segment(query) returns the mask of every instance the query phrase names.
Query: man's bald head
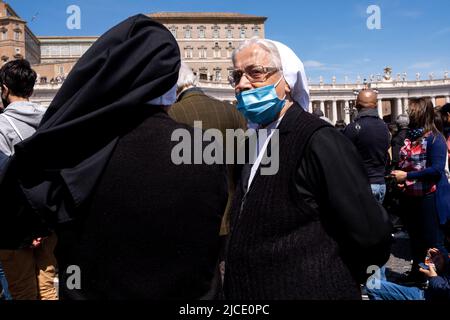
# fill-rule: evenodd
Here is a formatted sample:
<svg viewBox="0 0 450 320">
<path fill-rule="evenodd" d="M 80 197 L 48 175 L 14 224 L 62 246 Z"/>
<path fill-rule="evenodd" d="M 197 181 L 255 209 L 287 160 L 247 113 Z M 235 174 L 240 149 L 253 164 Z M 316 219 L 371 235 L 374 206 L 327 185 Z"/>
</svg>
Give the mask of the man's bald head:
<svg viewBox="0 0 450 320">
<path fill-rule="evenodd" d="M 370 89 L 365 89 L 359 92 L 356 103 L 357 108 L 377 108 L 378 100 L 378 95 L 374 90 Z"/>
</svg>

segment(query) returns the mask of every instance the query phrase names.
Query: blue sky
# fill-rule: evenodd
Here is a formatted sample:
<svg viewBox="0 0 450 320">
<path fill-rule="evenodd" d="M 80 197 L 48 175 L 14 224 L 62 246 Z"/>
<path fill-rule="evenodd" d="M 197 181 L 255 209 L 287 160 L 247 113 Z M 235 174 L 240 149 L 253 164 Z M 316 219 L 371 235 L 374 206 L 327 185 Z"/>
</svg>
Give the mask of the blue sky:
<svg viewBox="0 0 450 320">
<path fill-rule="evenodd" d="M 428 78 L 428 73 L 433 72 L 436 77 L 443 77 L 444 70 L 450 70 L 450 2 L 446 0 L 375 0 L 371 1 L 357 0 L 318 0 L 314 1 L 292 0 L 275 1 L 259 0 L 75 0 L 6 0 L 20 16 L 29 22 L 29 26 L 36 35 L 65 35 L 69 36 L 90 35 L 100 35 L 114 25 L 129 16 L 138 13 L 148 13 L 162 11 L 172 11 L 235 12 L 266 16 L 266 37 L 283 42 L 292 48 L 305 63 L 309 77 L 316 83 L 321 75 L 329 83 L 334 74 L 339 82 L 343 82 L 345 76 L 354 81 L 359 74 L 363 78 L 368 78 L 370 74 L 382 73 L 384 67 L 388 65 L 393 68 L 393 74 L 408 72 L 408 79 L 414 79 L 416 72 L 420 72 L 423 78 Z M 66 26 L 67 17 L 66 10 L 69 5 L 78 5 L 81 9 L 81 30 L 69 30 Z M 381 10 L 381 30 L 368 30 L 366 22 L 370 15 L 365 12 L 369 5 L 378 5 Z"/>
</svg>

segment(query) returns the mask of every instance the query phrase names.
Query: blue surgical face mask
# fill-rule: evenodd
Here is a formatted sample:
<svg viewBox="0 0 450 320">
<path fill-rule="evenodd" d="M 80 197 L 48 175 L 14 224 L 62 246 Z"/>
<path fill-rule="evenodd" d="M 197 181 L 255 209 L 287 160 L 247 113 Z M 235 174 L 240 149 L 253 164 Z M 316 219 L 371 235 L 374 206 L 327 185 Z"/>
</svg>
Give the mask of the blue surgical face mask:
<svg viewBox="0 0 450 320">
<path fill-rule="evenodd" d="M 277 94 L 276 89 L 282 78 L 275 84 L 241 92 L 235 96 L 238 102 L 237 109 L 250 121 L 262 125 L 266 125 L 274 121 L 283 108 L 286 102 L 285 98 L 280 99 Z"/>
</svg>

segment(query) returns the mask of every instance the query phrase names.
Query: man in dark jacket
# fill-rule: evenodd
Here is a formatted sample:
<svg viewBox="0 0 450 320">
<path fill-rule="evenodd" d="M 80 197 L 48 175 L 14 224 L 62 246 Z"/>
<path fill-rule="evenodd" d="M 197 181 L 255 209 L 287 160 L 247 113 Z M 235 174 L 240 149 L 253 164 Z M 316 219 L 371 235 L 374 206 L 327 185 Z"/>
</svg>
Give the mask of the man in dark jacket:
<svg viewBox="0 0 450 320">
<path fill-rule="evenodd" d="M 388 152 L 390 141 L 389 131 L 387 126 L 379 116 L 377 108 L 378 99 L 376 92 L 370 89 L 364 89 L 358 95 L 356 102 L 356 106 L 358 114 L 354 122 L 348 125 L 343 133 L 356 147 L 364 162 L 364 164 L 371 186 L 372 192 L 378 202 L 383 203 L 386 192 L 385 173 L 388 157 Z"/>
<path fill-rule="evenodd" d="M 329 124 L 302 110 L 309 105 L 309 94 L 306 77 L 302 63 L 292 50 L 278 42 L 259 39 L 252 39 L 243 43 L 233 54 L 234 69 L 231 78 L 238 101 L 238 109 L 253 123 L 258 124 L 258 145 L 256 161 L 245 164 L 233 204 L 231 218 L 231 232 L 227 248 L 224 290 L 227 299 L 262 299 L 360 299 L 359 281 L 369 265 L 384 264 L 389 255 L 390 225 L 386 214 L 372 196 L 364 169 L 355 149 L 349 141 Z M 272 159 L 278 156 L 279 168 L 275 174 L 265 173 L 264 159 L 270 149 Z M 261 133 L 272 132 L 269 136 Z"/>
<path fill-rule="evenodd" d="M 197 87 L 197 79 L 189 66 L 182 61 L 177 84 L 177 102 L 169 109 L 169 114 L 175 121 L 192 126 L 194 126 L 196 121 L 201 123 L 203 129 L 219 129 L 224 138 L 223 142 L 223 146 L 228 146 L 227 139 L 226 130 L 235 130 L 239 129 L 246 130 L 247 126 L 245 118 L 236 109 L 233 105 L 213 98 L 205 94 L 201 89 Z M 221 241 L 220 270 L 222 279 L 224 269 L 223 252 L 227 236 L 230 228 L 229 224 L 231 204 L 236 188 L 236 165 L 227 163 L 228 201 L 223 217 L 220 231 Z M 238 146 L 243 141 L 237 140 L 232 143 L 233 146 Z M 233 147 L 233 154 L 236 154 L 236 148 Z"/>
</svg>

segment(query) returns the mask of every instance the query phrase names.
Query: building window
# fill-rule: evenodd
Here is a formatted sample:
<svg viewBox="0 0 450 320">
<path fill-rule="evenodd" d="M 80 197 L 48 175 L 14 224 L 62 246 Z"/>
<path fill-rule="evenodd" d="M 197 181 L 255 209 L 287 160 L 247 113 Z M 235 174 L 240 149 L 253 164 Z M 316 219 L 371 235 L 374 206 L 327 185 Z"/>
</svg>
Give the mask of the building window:
<svg viewBox="0 0 450 320">
<path fill-rule="evenodd" d="M 177 27 L 173 26 L 172 25 L 169 29 L 172 34 L 176 39 L 177 36 Z"/>
<path fill-rule="evenodd" d="M 7 40 L 8 39 L 7 32 L 8 31 L 2 31 L 1 34 L 1 40 Z"/>
<path fill-rule="evenodd" d="M 215 69 L 214 70 L 214 81 L 216 82 L 220 82 L 222 80 L 221 73 L 221 69 L 217 68 Z"/>
<path fill-rule="evenodd" d="M 73 56 L 77 57 L 81 56 L 82 52 L 81 53 L 82 49 L 81 51 L 81 45 L 73 45 L 71 46 L 70 47 L 70 55 Z"/>
<path fill-rule="evenodd" d="M 199 35 L 198 33 L 199 38 L 204 39 L 205 37 L 205 28 L 204 26 L 200 26 L 198 27 L 199 33 Z"/>
<path fill-rule="evenodd" d="M 218 39 L 219 37 L 219 30 L 221 28 L 216 25 L 212 27 L 213 31 L 213 37 L 214 39 Z"/>
<path fill-rule="evenodd" d="M 60 75 L 64 75 L 64 66 L 59 66 L 59 73 Z"/>
<path fill-rule="evenodd" d="M 21 53 L 21 49 L 19 48 L 15 48 L 15 52 L 16 54 L 20 54 Z"/>
<path fill-rule="evenodd" d="M 221 56 L 221 48 L 219 46 L 218 42 L 215 42 L 215 44 L 213 48 L 214 54 L 214 58 L 220 58 Z"/>
<path fill-rule="evenodd" d="M 66 45 L 65 45 L 61 47 L 61 56 L 70 56 L 70 46 Z"/>
<path fill-rule="evenodd" d="M 199 58 L 202 59 L 206 59 L 207 57 L 207 48 L 205 47 L 200 47 L 199 50 Z"/>
<path fill-rule="evenodd" d="M 232 68 L 229 68 L 228 71 L 228 78 L 231 78 L 234 71 Z"/>
<path fill-rule="evenodd" d="M 89 45 L 83 44 L 85 45 L 81 45 L 81 55 L 83 55 L 86 51 L 87 53 L 87 51 L 90 47 L 90 45 Z"/>
<path fill-rule="evenodd" d="M 247 27 L 243 25 L 242 25 L 239 27 L 240 31 L 240 38 L 242 39 L 246 38 L 246 31 Z"/>
<path fill-rule="evenodd" d="M 208 79 L 208 72 L 206 68 L 201 68 L 199 71 L 199 80 L 202 81 L 207 81 Z"/>
<path fill-rule="evenodd" d="M 60 47 L 58 46 L 51 46 L 50 56 L 55 57 L 61 56 L 60 55 Z"/>
<path fill-rule="evenodd" d="M 191 26 L 187 26 L 182 29 L 186 30 L 184 31 L 184 35 L 185 39 L 189 39 L 192 38 L 192 31 L 191 33 L 192 28 Z"/>
<path fill-rule="evenodd" d="M 16 41 L 20 41 L 20 33 L 16 31 L 14 33 L 14 40 Z"/>
<path fill-rule="evenodd" d="M 184 48 L 184 55 L 186 59 L 192 59 L 193 57 L 193 48 L 191 47 L 188 47 Z"/>
<path fill-rule="evenodd" d="M 45 57 L 50 55 L 50 47 L 48 46 L 42 46 L 41 49 L 41 54 L 44 58 Z"/>
<path fill-rule="evenodd" d="M 234 50 L 234 48 L 232 44 L 232 42 L 228 42 L 227 49 L 226 47 L 227 53 L 227 58 L 231 58 L 233 50 Z"/>
<path fill-rule="evenodd" d="M 253 30 L 253 36 L 258 37 L 260 36 L 260 27 L 257 25 L 256 25 L 252 28 Z"/>
<path fill-rule="evenodd" d="M 225 27 L 226 31 L 226 35 L 228 39 L 232 39 L 233 37 L 233 30 L 234 28 L 229 24 Z"/>
</svg>

